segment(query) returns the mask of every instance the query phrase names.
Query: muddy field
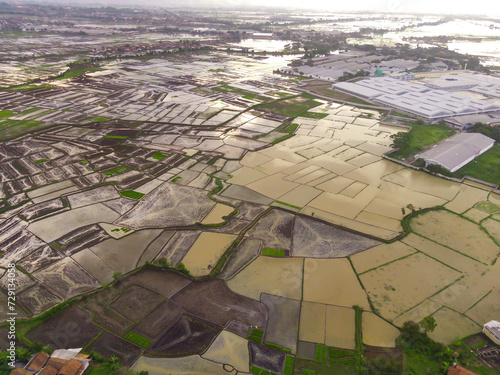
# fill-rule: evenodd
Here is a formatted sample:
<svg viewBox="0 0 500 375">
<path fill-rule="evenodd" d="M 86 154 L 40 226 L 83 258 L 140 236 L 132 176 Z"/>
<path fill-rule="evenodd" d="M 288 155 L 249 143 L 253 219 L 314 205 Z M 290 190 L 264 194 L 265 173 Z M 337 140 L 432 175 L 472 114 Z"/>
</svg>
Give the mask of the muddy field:
<svg viewBox="0 0 500 375">
<path fill-rule="evenodd" d="M 266 307 L 260 302 L 251 299 L 237 294 L 228 289 L 222 280 L 212 280 L 207 282 L 199 282 L 190 284 L 174 297 L 173 301 L 183 308 L 187 312 L 219 326 L 225 326 L 230 321 L 237 321 L 251 327 L 257 326 L 264 330 L 267 324 L 268 315 Z"/>
<path fill-rule="evenodd" d="M 132 329 L 132 331 L 151 340 L 155 340 L 156 339 L 181 316 L 182 312 L 175 304 L 168 300 L 161 303 L 138 324 Z"/>
<path fill-rule="evenodd" d="M 161 303 L 164 299 L 163 297 L 143 287 L 136 285 L 132 285 L 123 291 L 120 296 L 111 302 L 108 306 L 110 308 L 127 319 L 133 322 L 139 322 L 151 311 Z M 140 309 L 136 308 L 141 305 Z"/>
<path fill-rule="evenodd" d="M 98 327 L 91 323 L 90 314 L 79 308 L 74 306 L 67 309 L 63 312 L 51 318 L 32 330 L 27 335 L 28 339 L 32 341 L 50 345 L 54 348 L 62 348 L 67 349 L 84 347 L 102 331 Z"/>
<path fill-rule="evenodd" d="M 179 357 L 202 353 L 207 348 L 214 338 L 221 330 L 221 328 L 213 324 L 200 320 L 188 315 L 183 315 L 162 335 L 158 339 L 154 344 L 150 346 L 146 352 L 147 355 L 157 357 Z"/>
<path fill-rule="evenodd" d="M 130 366 L 140 355 L 142 351 L 141 348 L 135 345 L 130 342 L 105 332 L 104 331 L 88 348 L 89 351 L 96 351 L 107 358 L 114 356 L 118 357 L 119 361 L 126 366 Z"/>
<path fill-rule="evenodd" d="M 169 228 L 179 226 L 189 226 L 201 221 L 210 211 L 216 204 L 207 198 L 206 191 L 182 186 L 171 183 L 164 183 L 148 194 L 131 210 L 119 219 L 115 224 L 130 227 L 136 229 L 148 227 L 149 228 Z"/>
<path fill-rule="evenodd" d="M 296 217 L 293 231 L 293 241 L 292 252 L 294 256 L 313 258 L 333 258 L 349 256 L 380 244 L 380 242 L 342 229 L 333 227 L 318 221 L 302 217 Z"/>
</svg>

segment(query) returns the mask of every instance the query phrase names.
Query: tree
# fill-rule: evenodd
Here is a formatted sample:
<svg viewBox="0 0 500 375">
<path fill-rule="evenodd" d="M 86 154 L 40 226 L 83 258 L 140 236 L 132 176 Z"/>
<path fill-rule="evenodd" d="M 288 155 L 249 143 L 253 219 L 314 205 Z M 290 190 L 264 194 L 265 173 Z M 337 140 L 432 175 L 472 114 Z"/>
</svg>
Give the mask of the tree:
<svg viewBox="0 0 500 375">
<path fill-rule="evenodd" d="M 114 281 L 115 281 L 122 277 L 122 273 L 121 272 L 117 272 L 117 271 L 113 273 L 112 277 Z"/>
<path fill-rule="evenodd" d="M 433 332 L 437 325 L 437 324 L 434 317 L 432 316 L 427 316 L 420 322 L 420 326 L 425 330 L 423 331 L 427 334 L 429 332 Z"/>
<path fill-rule="evenodd" d="M 389 137 L 393 140 L 393 142 L 391 146 L 393 148 L 399 149 L 401 150 L 409 147 L 411 141 L 413 136 L 410 132 L 399 132 L 395 134 L 393 134 Z"/>
</svg>

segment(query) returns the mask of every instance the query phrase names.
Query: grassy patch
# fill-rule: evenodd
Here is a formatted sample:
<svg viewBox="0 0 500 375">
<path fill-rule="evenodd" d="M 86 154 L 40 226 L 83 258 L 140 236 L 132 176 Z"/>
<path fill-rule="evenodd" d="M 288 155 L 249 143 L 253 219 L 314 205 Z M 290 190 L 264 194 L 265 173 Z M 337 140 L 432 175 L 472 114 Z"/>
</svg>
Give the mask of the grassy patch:
<svg viewBox="0 0 500 375">
<path fill-rule="evenodd" d="M 424 150 L 430 146 L 452 135 L 455 131 L 444 125 L 427 125 L 411 124 L 412 128 L 410 132 L 412 136 L 410 141 L 408 147 L 399 150 L 390 156 L 399 159 L 403 159 L 413 155 Z"/>
<path fill-rule="evenodd" d="M 34 161 L 34 163 L 41 163 L 47 161 L 47 159 L 43 158 L 45 159 L 39 159 Z"/>
<path fill-rule="evenodd" d="M 14 120 L 6 118 L 2 120 L 0 117 L 0 140 L 5 140 L 17 137 L 24 134 L 32 131 L 41 129 L 50 126 L 45 124 L 40 121 L 32 120 Z"/>
<path fill-rule="evenodd" d="M 264 248 L 263 247 L 262 254 L 263 255 L 275 257 L 285 257 L 286 253 L 285 254 L 285 250 L 280 249 Z"/>
<path fill-rule="evenodd" d="M 153 158 L 157 160 L 161 160 L 168 156 L 169 155 L 161 152 L 156 152 L 156 153 L 152 155 L 152 159 Z"/>
<path fill-rule="evenodd" d="M 110 120 L 109 118 L 103 117 L 96 117 L 90 122 L 101 122 Z M 115 137 L 118 138 L 118 137 L 119 136 Z M 125 138 L 127 137 L 122 137 Z"/>
<path fill-rule="evenodd" d="M 132 332 L 128 332 L 123 338 L 136 344 L 144 348 L 145 348 L 149 347 L 152 341 Z"/>
<path fill-rule="evenodd" d="M 348 94 L 338 91 L 334 90 L 329 86 L 305 86 L 308 90 L 315 93 L 319 95 L 326 96 L 334 100 L 342 102 L 346 101 L 359 104 L 369 105 L 373 105 L 373 103 L 364 100 Z"/>
<path fill-rule="evenodd" d="M 472 348 L 476 350 L 484 347 L 488 345 L 488 343 L 486 342 L 482 342 L 478 344 L 473 346 Z"/>
<path fill-rule="evenodd" d="M 479 202 L 474 205 L 474 209 L 475 208 L 483 212 L 490 214 L 500 211 L 500 207 L 488 201 L 482 201 L 484 202 Z"/>
<path fill-rule="evenodd" d="M 132 198 L 130 199 L 140 200 L 145 194 L 137 192 L 133 190 L 123 190 L 125 191 L 120 191 L 120 195 L 122 195 L 123 197 Z"/>
<path fill-rule="evenodd" d="M 302 208 L 294 205 L 293 205 L 280 201 L 277 200 L 276 203 L 286 206 L 299 210 Z"/>
<path fill-rule="evenodd" d="M 34 107 L 29 109 L 28 109 L 19 113 L 18 115 L 24 115 L 40 110 L 41 108 Z"/>
<path fill-rule="evenodd" d="M 413 119 L 416 117 L 408 115 L 394 110 L 392 110 L 390 114 L 393 116 L 395 116 L 407 118 Z"/>
<path fill-rule="evenodd" d="M 121 174 L 126 172 L 130 170 L 130 168 L 123 166 L 121 166 L 105 172 L 103 173 L 108 176 L 113 176 Z M 83 165 L 84 164 L 88 163 L 86 161 L 82 161 Z M 83 163 L 84 162 L 86 163 Z"/>
<path fill-rule="evenodd" d="M 322 119 L 328 116 L 328 114 L 326 113 L 308 112 L 301 114 L 301 117 L 303 117 L 315 119 Z"/>
<path fill-rule="evenodd" d="M 14 114 L 14 112 L 10 110 L 1 110 L 0 113 L 0 119 L 7 118 Z"/>
<path fill-rule="evenodd" d="M 304 95 L 296 97 L 282 100 L 278 100 L 273 102 L 262 104 L 255 107 L 257 109 L 265 112 L 269 112 L 282 115 L 289 117 L 295 117 L 300 116 L 304 114 L 310 109 L 322 104 Z"/>
<path fill-rule="evenodd" d="M 500 185 L 500 170 L 499 166 L 500 154 L 500 145 L 496 145 L 454 173 L 455 177 L 461 178 L 467 175 L 499 185 Z"/>
<path fill-rule="evenodd" d="M 73 69 L 75 70 L 70 69 L 60 76 L 55 78 L 59 80 L 81 76 L 89 72 L 101 71 L 105 69 L 97 67 L 86 67 L 88 68 L 77 69 Z"/>
</svg>

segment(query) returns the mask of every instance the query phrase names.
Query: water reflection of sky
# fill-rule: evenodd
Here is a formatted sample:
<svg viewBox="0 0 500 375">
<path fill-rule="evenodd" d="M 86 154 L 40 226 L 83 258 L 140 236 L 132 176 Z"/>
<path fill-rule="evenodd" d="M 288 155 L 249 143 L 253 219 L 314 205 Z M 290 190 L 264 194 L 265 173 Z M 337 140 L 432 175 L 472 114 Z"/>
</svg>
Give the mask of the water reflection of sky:
<svg viewBox="0 0 500 375">
<path fill-rule="evenodd" d="M 252 49 L 256 51 L 264 51 L 273 52 L 282 51 L 287 44 L 291 43 L 291 41 L 276 40 L 258 39 L 246 39 L 238 43 L 233 45 L 241 48 L 248 48 Z"/>
<path fill-rule="evenodd" d="M 374 36 L 373 39 L 367 38 L 357 38 L 349 39 L 348 42 L 356 44 L 372 44 L 378 46 L 393 46 L 397 43 L 408 44 L 414 48 L 418 46 L 424 48 L 434 47 L 434 44 L 420 43 L 417 41 L 405 41 L 403 38 L 442 36 L 440 35 L 473 37 L 478 39 L 477 42 L 453 40 L 446 44 L 449 49 L 460 53 L 481 56 L 482 63 L 491 66 L 500 66 L 500 40 L 483 40 L 483 38 L 494 37 L 500 38 L 500 28 L 489 28 L 492 25 L 500 27 L 500 23 L 488 21 L 460 20 L 456 20 L 437 25 L 428 25 L 409 28 L 401 32 L 397 31 L 389 32 L 379 36 Z"/>
</svg>

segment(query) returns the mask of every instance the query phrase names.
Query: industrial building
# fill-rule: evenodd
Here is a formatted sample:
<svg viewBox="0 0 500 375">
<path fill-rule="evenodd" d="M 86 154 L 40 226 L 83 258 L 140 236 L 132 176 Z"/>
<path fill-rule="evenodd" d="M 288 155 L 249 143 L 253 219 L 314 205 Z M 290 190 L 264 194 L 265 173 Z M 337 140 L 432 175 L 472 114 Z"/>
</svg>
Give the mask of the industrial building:
<svg viewBox="0 0 500 375">
<path fill-rule="evenodd" d="M 466 72 L 466 73 L 458 72 L 456 73 L 443 75 L 438 78 L 429 78 L 422 81 L 428 88 L 450 91 L 461 91 L 466 90 L 489 97 L 496 98 L 500 98 L 500 78 L 482 74 Z"/>
<path fill-rule="evenodd" d="M 500 322 L 493 320 L 489 322 L 485 324 L 484 324 L 482 332 L 489 338 L 497 345 L 500 345 Z"/>
<path fill-rule="evenodd" d="M 470 162 L 483 153 L 493 147 L 495 141 L 492 139 L 480 133 L 458 133 L 439 143 L 420 154 L 416 154 L 414 158 L 421 158 L 425 160 L 426 166 L 430 164 L 437 164 L 453 173 Z"/>
<path fill-rule="evenodd" d="M 441 89 L 433 89 L 428 86 L 395 79 L 387 77 L 381 77 L 379 78 L 371 78 L 356 82 L 341 82 L 333 84 L 333 88 L 353 95 L 371 100 L 414 116 L 425 118 L 432 121 L 442 119 L 453 116 L 470 115 L 493 112 L 500 110 L 500 105 L 491 102 L 487 100 L 477 100 Z"/>
</svg>

